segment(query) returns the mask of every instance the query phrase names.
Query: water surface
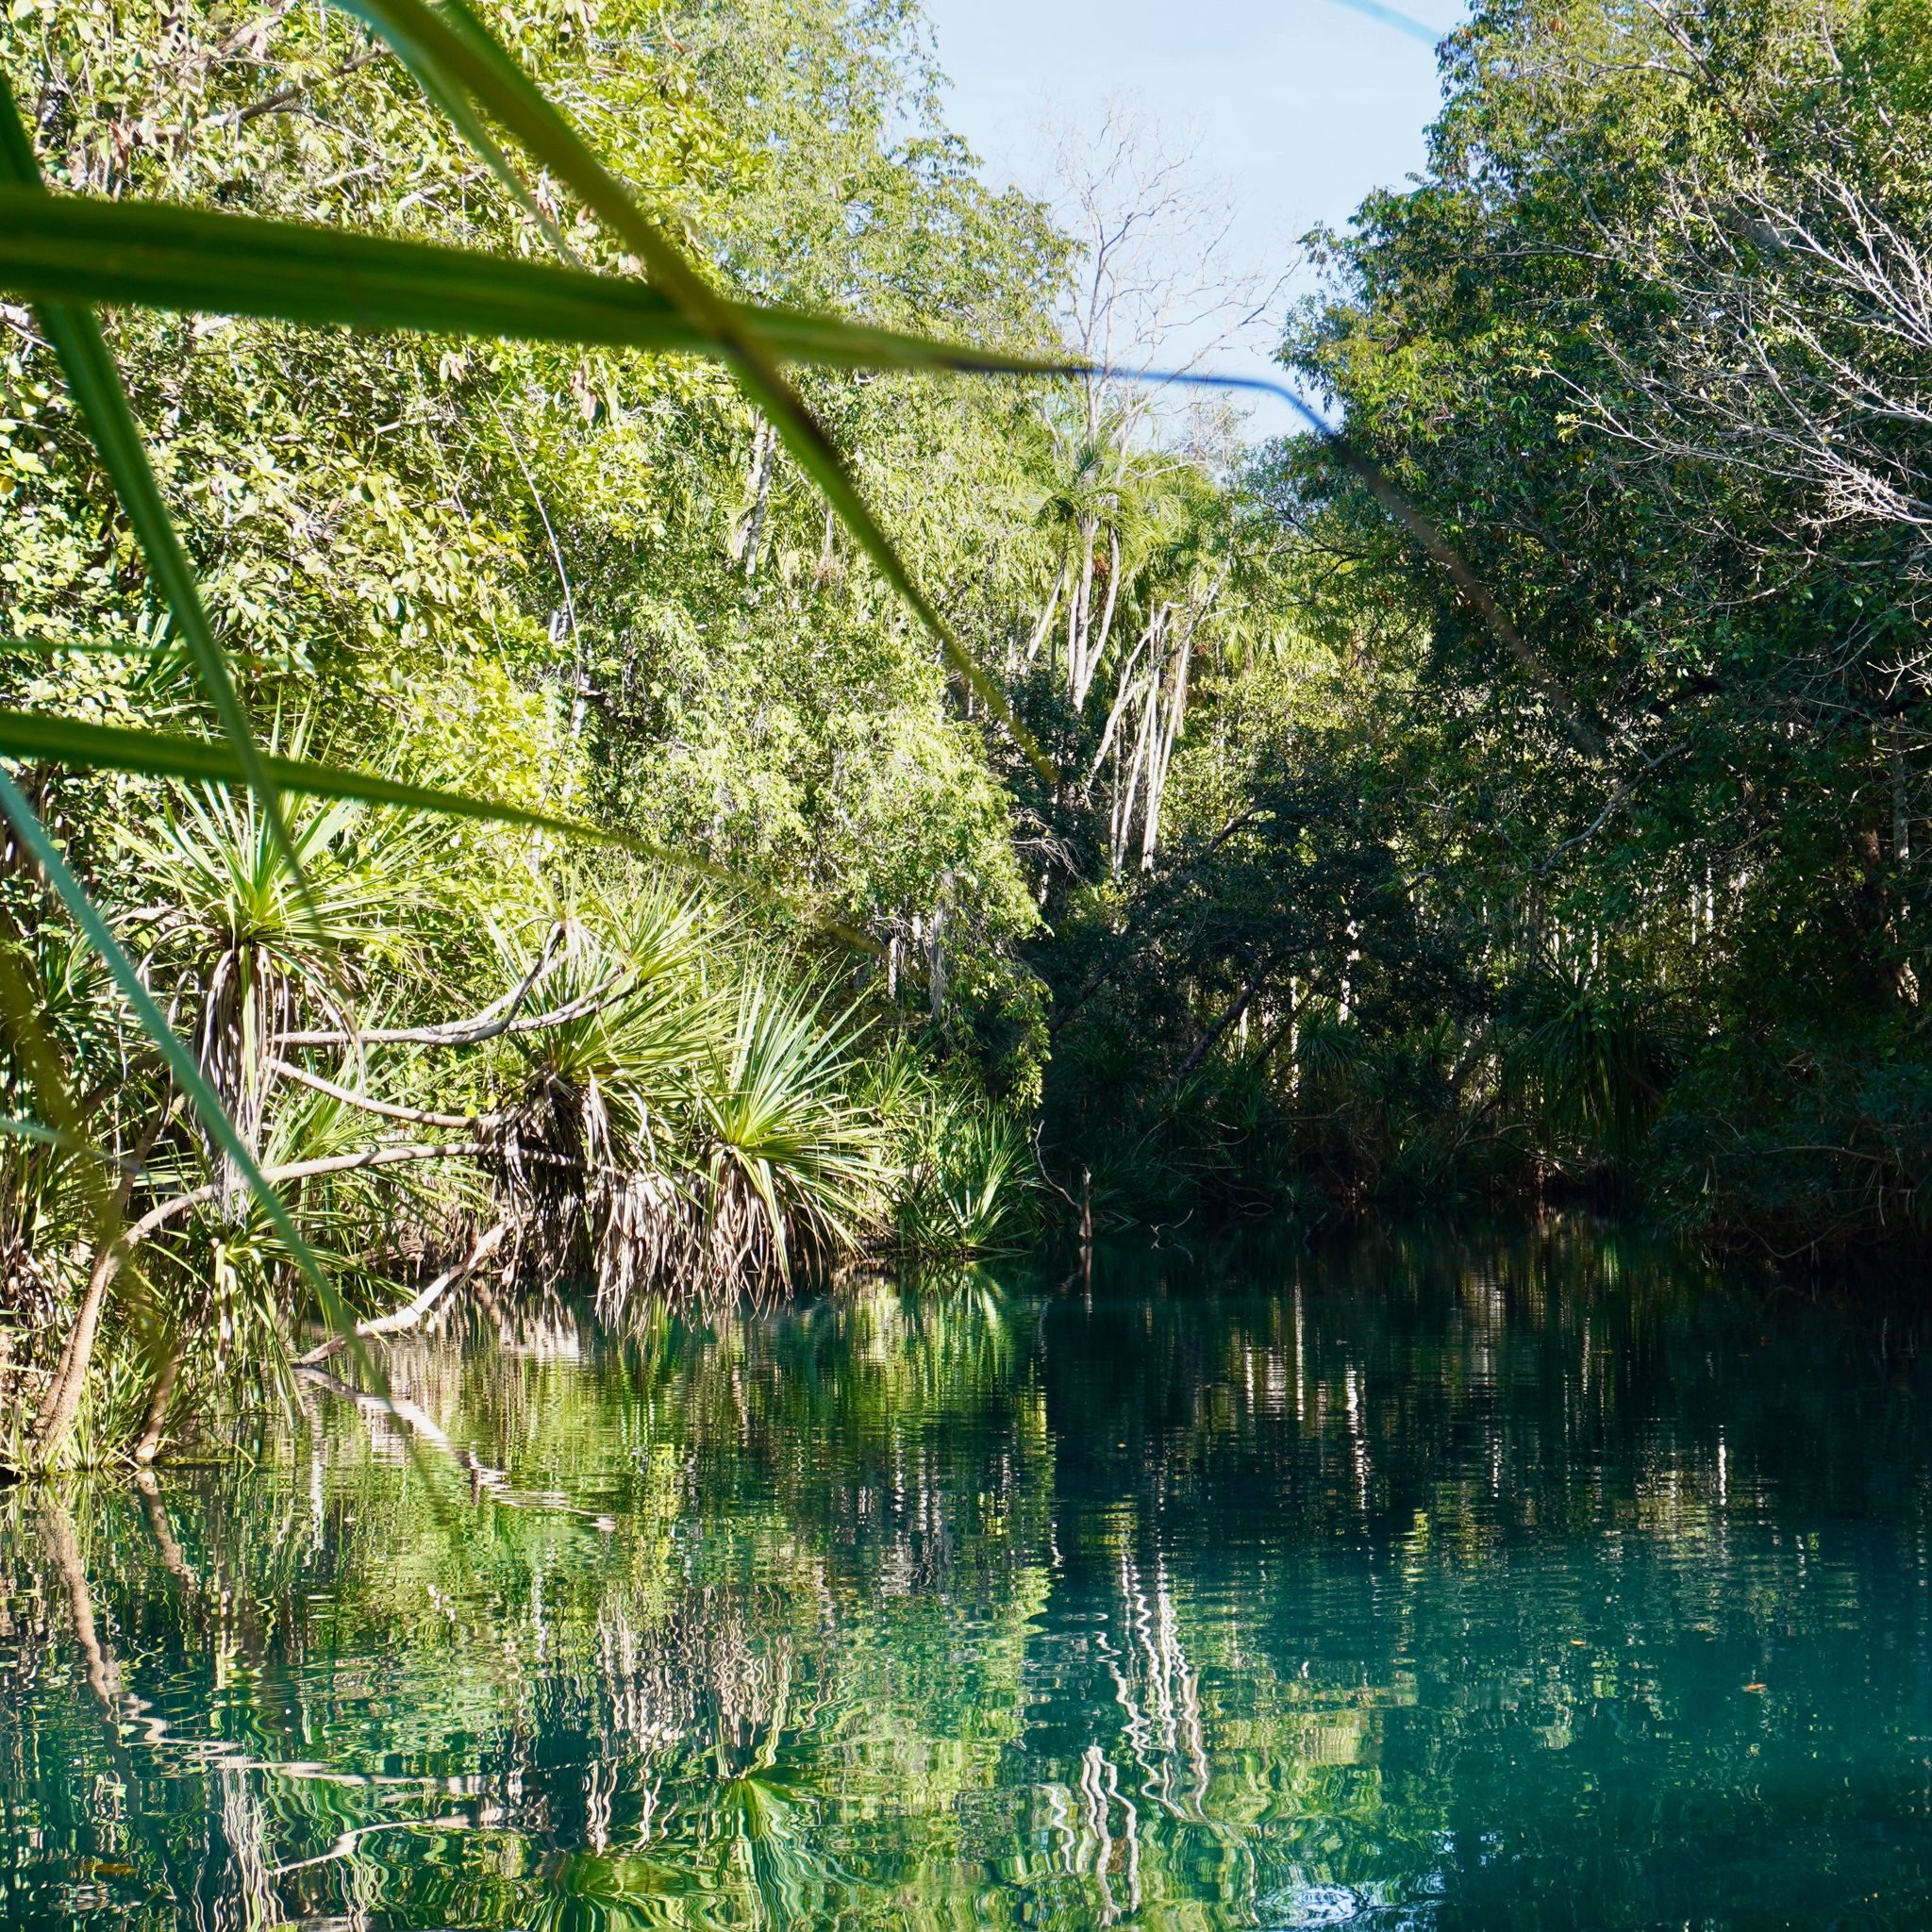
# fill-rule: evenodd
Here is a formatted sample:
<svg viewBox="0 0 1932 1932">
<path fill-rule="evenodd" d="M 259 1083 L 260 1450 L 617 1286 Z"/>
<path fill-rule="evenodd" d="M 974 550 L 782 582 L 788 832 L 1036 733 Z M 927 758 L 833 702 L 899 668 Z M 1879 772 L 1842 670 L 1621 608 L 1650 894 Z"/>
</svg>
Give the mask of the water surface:
<svg viewBox="0 0 1932 1932">
<path fill-rule="evenodd" d="M 435 1338 L 395 1355 L 408 1425 L 323 1389 L 296 1447 L 160 1472 L 150 1489 L 105 1476 L 0 1496 L 0 1922 L 8 1926 L 249 1927 L 1731 1927 L 1932 1925 L 1932 1394 L 1924 1323 L 1908 1301 L 1838 1297 L 1717 1273 L 1629 1238 L 1571 1224 L 1516 1236 L 1386 1232 L 1315 1252 L 1101 1257 L 1086 1274 L 1002 1272 L 922 1292 L 873 1288 L 713 1329 L 658 1319 L 618 1338 L 567 1308 Z"/>
</svg>

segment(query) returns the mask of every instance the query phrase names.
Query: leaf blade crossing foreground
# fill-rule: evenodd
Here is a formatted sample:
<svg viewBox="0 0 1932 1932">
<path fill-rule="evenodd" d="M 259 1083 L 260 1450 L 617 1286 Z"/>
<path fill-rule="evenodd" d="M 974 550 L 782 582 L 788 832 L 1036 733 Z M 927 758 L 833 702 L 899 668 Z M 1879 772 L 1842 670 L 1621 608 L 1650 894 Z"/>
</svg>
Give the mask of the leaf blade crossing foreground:
<svg viewBox="0 0 1932 1932">
<path fill-rule="evenodd" d="M 717 358 L 720 346 L 646 281 L 507 258 L 478 250 L 161 202 L 48 194 L 0 183 L 0 286 L 35 302 L 133 305 L 165 310 L 241 315 L 307 325 L 510 339 Z M 1052 377 L 1091 373 L 1075 361 L 1010 355 L 781 306 L 733 303 L 733 311 L 763 331 L 785 360 L 837 367 Z"/>
<path fill-rule="evenodd" d="M 275 784 L 286 791 L 516 825 L 618 847 L 656 862 L 708 878 L 802 918 L 852 949 L 875 955 L 883 950 L 875 940 L 842 922 L 827 919 L 777 888 L 764 885 L 723 864 L 591 822 L 325 763 L 267 754 L 264 759 Z M 0 708 L 0 757 L 231 786 L 249 784 L 248 776 L 225 742 L 140 728 L 101 724 L 42 712 Z"/>
</svg>

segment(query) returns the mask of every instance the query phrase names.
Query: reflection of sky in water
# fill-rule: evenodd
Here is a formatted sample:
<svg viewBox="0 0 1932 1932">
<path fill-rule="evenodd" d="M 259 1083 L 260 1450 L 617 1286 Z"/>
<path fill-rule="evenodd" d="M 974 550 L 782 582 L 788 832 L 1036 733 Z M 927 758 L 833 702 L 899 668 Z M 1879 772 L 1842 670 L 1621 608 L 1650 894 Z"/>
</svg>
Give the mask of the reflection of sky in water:
<svg viewBox="0 0 1932 1932">
<path fill-rule="evenodd" d="M 1927 1407 L 1919 1316 L 1722 1281 L 1629 1241 L 1561 1225 L 1533 1240 L 1383 1237 L 1322 1254 L 1101 1263 L 1091 1277 L 859 1295 L 708 1335 L 668 1324 L 610 1343 L 558 1313 L 466 1346 L 450 1337 L 396 1357 L 407 1428 L 334 1391 L 312 1394 L 318 1429 L 288 1461 L 17 1490 L 0 1500 L 0 1924 L 152 1927 L 583 1925 L 1718 1926 L 1932 1923 L 1932 1727 Z"/>
</svg>

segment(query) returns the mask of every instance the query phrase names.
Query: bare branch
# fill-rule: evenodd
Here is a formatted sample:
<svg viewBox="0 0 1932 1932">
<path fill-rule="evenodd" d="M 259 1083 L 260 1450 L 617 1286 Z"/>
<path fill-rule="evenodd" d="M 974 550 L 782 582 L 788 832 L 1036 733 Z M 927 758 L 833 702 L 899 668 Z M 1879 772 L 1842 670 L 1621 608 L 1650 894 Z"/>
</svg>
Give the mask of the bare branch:
<svg viewBox="0 0 1932 1932">
<path fill-rule="evenodd" d="M 594 988 L 559 1008 L 533 1015 L 515 1017 L 507 1013 L 490 1021 L 479 1015 L 468 1021 L 418 1028 L 372 1029 L 356 1033 L 329 1030 L 292 1032 L 276 1035 L 275 1043 L 279 1046 L 346 1046 L 379 1043 L 394 1043 L 449 1047 L 479 1044 L 495 1038 L 538 1032 L 591 1016 L 619 1002 L 629 990 L 629 974 L 622 971 L 609 974 Z"/>
<path fill-rule="evenodd" d="M 339 1085 L 277 1058 L 266 1062 L 269 1071 L 370 1114 L 411 1124 L 459 1130 L 479 1130 L 500 1124 L 508 1116 L 500 1112 L 484 1115 L 457 1115 L 430 1111 L 380 1101 Z"/>
<path fill-rule="evenodd" d="M 357 1323 L 353 1335 L 359 1340 L 405 1331 L 421 1322 L 451 1286 L 472 1274 L 501 1243 L 510 1231 L 510 1223 L 502 1221 L 482 1234 L 460 1260 L 433 1278 L 411 1301 L 388 1315 Z M 297 1368 L 311 1368 L 327 1359 L 347 1343 L 351 1337 L 337 1333 L 297 1358 Z"/>
</svg>

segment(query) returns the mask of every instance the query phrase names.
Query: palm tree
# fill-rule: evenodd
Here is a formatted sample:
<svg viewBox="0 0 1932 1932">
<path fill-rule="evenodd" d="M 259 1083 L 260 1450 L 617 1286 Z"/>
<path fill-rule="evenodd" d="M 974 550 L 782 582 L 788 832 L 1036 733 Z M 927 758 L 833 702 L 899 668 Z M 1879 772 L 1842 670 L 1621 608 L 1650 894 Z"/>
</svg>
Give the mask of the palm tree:
<svg viewBox="0 0 1932 1932">
<path fill-rule="evenodd" d="M 421 917 L 430 898 L 432 824 L 418 816 L 381 812 L 349 802 L 292 805 L 287 814 L 289 841 L 282 842 L 255 794 L 208 789 L 168 803 L 158 830 L 127 834 L 126 842 L 152 900 L 122 914 L 116 924 L 140 941 L 136 958 L 142 976 L 192 1042 L 202 1068 L 252 1152 L 260 1148 L 281 1037 L 308 1024 L 352 1032 L 375 972 L 422 964 L 425 950 Z M 233 1159 L 219 1155 L 223 1206 L 237 1212 L 246 1186 Z"/>
<path fill-rule="evenodd" d="M 826 993 L 787 991 L 769 967 L 754 965 L 741 984 L 729 1035 L 722 1053 L 704 1070 L 696 1095 L 695 1124 L 703 1194 L 699 1274 L 715 1282 L 741 1276 L 761 1291 L 791 1280 L 803 1250 L 831 1259 L 857 1251 L 888 1178 L 884 1141 L 875 1117 L 850 1091 L 854 1055 L 862 1033 L 848 1011 L 826 1015 Z"/>
</svg>

